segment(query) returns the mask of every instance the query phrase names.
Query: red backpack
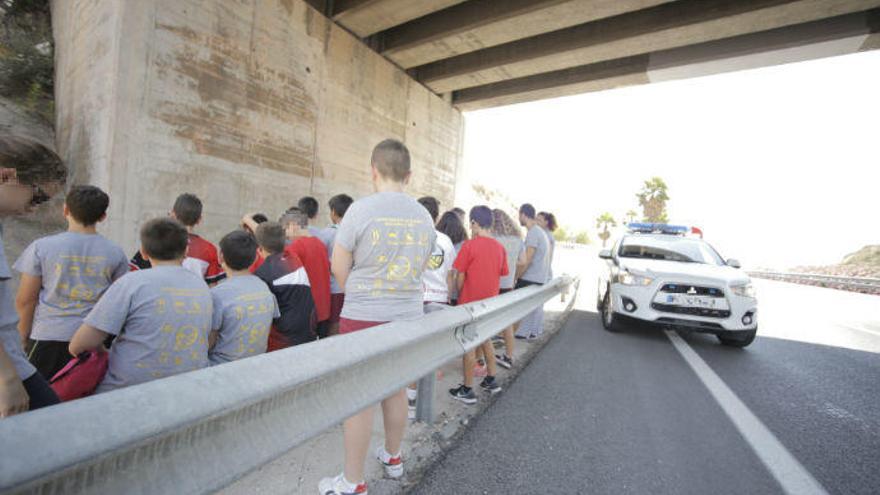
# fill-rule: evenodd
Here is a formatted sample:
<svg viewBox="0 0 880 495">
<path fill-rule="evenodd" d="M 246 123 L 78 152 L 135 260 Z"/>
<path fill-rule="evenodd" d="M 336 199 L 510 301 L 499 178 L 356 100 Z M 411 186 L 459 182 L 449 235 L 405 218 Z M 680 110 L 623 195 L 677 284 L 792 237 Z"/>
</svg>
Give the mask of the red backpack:
<svg viewBox="0 0 880 495">
<path fill-rule="evenodd" d="M 108 352 L 87 351 L 72 359 L 57 373 L 50 379 L 50 386 L 62 401 L 68 401 L 92 395 L 104 377 L 108 368 Z"/>
</svg>

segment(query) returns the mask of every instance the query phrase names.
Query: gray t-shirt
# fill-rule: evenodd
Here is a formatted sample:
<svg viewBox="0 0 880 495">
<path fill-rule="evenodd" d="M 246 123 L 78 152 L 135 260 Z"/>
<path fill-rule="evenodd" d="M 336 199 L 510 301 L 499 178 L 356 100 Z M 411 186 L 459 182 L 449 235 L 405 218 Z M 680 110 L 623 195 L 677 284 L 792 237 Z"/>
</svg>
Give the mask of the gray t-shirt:
<svg viewBox="0 0 880 495">
<path fill-rule="evenodd" d="M 524 280 L 542 284 L 546 283 L 549 272 L 549 254 L 550 246 L 548 237 L 540 226 L 535 225 L 528 230 L 525 241 L 525 249 L 531 247 L 536 249 L 531 263 L 521 277 Z"/>
<path fill-rule="evenodd" d="M 423 313 L 423 295 L 422 274 L 434 244 L 436 236 L 432 220 L 426 209 L 405 193 L 383 192 L 360 199 L 352 204 L 339 226 L 335 243 L 353 253 L 353 266 L 345 287 L 345 299 L 341 316 L 348 319 L 379 322 L 419 318 Z"/>
<path fill-rule="evenodd" d="M 213 315 L 212 330 L 218 330 L 218 339 L 213 349 L 209 351 L 209 360 L 211 364 L 219 364 L 263 353 L 266 351 L 269 332 L 273 319 L 280 317 L 277 301 L 264 282 L 254 275 L 229 277 L 211 290 L 213 302 Z"/>
<path fill-rule="evenodd" d="M 500 289 L 512 289 L 515 284 L 516 267 L 520 258 L 523 254 L 524 249 L 522 239 L 517 236 L 499 236 L 495 238 L 504 247 L 507 257 L 507 265 L 509 269 L 509 274 L 500 279 Z"/>
<path fill-rule="evenodd" d="M 2 226 L 0 224 L 0 343 L 16 368 L 19 378 L 24 380 L 32 376 L 37 371 L 28 361 L 21 347 L 21 340 L 17 330 L 18 316 L 14 303 L 11 282 L 12 273 L 7 263 L 2 237 L 3 233 Z"/>
<path fill-rule="evenodd" d="M 85 323 L 102 331 L 117 336 L 109 352 L 109 369 L 96 392 L 105 392 L 205 367 L 208 363 L 208 336 L 212 322 L 213 309 L 211 294 L 204 280 L 198 275 L 180 266 L 155 266 L 151 269 L 133 272 L 123 277 L 111 286 L 85 319 Z"/>
<path fill-rule="evenodd" d="M 317 237 L 324 243 L 328 253 L 328 258 L 332 264 L 333 247 L 335 244 L 335 240 L 338 229 L 338 225 L 334 224 L 322 230 L 320 234 Z M 330 282 L 331 294 L 340 294 L 345 292 L 339 285 L 335 278 L 331 272 Z"/>
<path fill-rule="evenodd" d="M 14 268 L 18 272 L 41 278 L 42 283 L 31 332 L 31 339 L 39 341 L 70 341 L 85 317 L 111 284 L 129 271 L 128 259 L 122 249 L 101 235 L 64 232 L 39 239 L 30 244 L 15 263 Z"/>
<path fill-rule="evenodd" d="M 545 233 L 548 239 L 550 250 L 549 248 L 548 265 L 548 273 L 547 280 L 548 282 L 553 279 L 553 272 L 552 267 L 553 261 L 555 254 L 555 238 L 553 237 L 553 233 L 548 230 L 545 230 Z"/>
</svg>

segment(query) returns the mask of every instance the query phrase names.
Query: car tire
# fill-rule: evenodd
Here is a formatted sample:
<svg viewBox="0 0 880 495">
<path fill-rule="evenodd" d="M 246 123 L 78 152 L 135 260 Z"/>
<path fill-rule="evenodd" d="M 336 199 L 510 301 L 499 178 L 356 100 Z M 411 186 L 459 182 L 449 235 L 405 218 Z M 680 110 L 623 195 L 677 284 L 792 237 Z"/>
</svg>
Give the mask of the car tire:
<svg viewBox="0 0 880 495">
<path fill-rule="evenodd" d="M 622 329 L 621 327 L 620 318 L 613 310 L 611 302 L 611 292 L 610 287 L 606 292 L 605 296 L 600 306 L 600 315 L 604 329 L 610 332 L 618 332 Z"/>
<path fill-rule="evenodd" d="M 717 335 L 720 342 L 724 345 L 732 347 L 745 348 L 753 342 L 756 336 L 757 329 L 751 331 L 733 332 L 724 332 Z"/>
</svg>

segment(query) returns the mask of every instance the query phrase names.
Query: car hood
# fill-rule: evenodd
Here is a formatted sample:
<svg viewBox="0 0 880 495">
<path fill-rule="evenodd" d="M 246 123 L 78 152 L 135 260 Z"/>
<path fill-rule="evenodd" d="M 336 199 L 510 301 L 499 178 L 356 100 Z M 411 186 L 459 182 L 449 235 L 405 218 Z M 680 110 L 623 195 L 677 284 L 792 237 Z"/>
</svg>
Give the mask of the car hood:
<svg viewBox="0 0 880 495">
<path fill-rule="evenodd" d="M 639 274 L 643 274 L 653 277 L 660 277 L 669 281 L 674 281 L 686 276 L 687 280 L 677 280 L 681 282 L 686 282 L 696 279 L 721 282 L 727 285 L 750 282 L 750 278 L 740 270 L 727 266 L 719 266 L 697 263 L 687 263 L 646 259 L 620 258 L 621 267 Z"/>
</svg>

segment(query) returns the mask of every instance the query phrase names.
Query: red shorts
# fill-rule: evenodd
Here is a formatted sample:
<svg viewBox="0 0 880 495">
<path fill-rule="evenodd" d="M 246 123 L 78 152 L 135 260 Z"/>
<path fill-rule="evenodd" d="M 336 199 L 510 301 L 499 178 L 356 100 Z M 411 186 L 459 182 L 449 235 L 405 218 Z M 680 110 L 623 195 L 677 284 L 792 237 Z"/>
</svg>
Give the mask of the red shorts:
<svg viewBox="0 0 880 495">
<path fill-rule="evenodd" d="M 387 323 L 388 322 L 379 322 L 355 320 L 344 318 L 340 318 L 339 335 L 344 334 L 351 333 L 377 326 Z"/>
<path fill-rule="evenodd" d="M 337 294 L 331 294 L 331 306 L 330 313 L 329 322 L 334 323 L 338 323 L 340 320 L 340 316 L 342 309 L 344 301 L 345 293 L 339 293 Z"/>
</svg>

